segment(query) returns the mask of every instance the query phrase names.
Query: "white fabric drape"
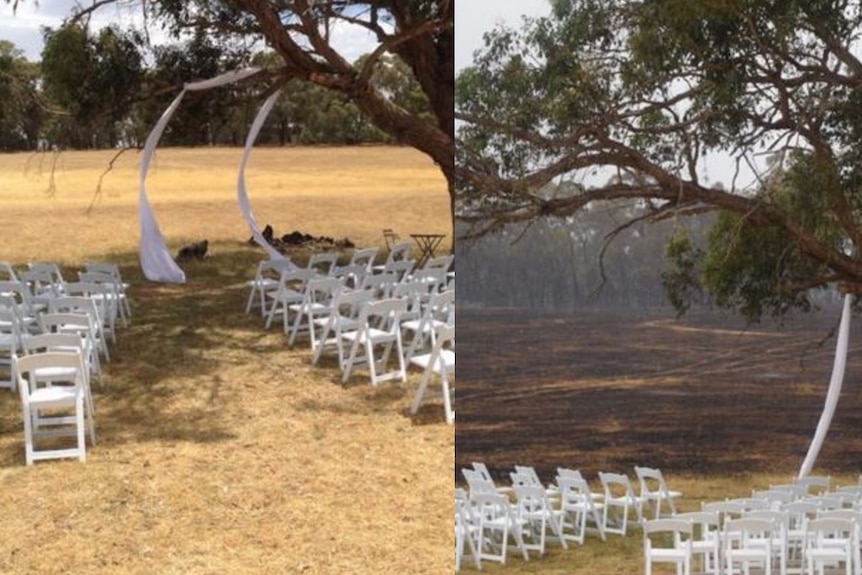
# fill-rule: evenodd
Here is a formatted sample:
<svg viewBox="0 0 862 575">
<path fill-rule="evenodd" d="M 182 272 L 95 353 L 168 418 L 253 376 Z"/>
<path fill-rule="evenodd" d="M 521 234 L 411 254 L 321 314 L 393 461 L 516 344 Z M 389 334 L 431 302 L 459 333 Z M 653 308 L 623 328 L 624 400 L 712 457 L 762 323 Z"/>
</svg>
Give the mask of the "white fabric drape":
<svg viewBox="0 0 862 575">
<path fill-rule="evenodd" d="M 261 107 L 252 125 L 246 141 L 239 169 L 237 187 L 238 202 L 241 212 L 251 231 L 254 241 L 266 250 L 271 259 L 287 259 L 270 244 L 263 236 L 253 216 L 247 194 L 245 180 L 245 168 L 254 143 L 265 120 L 269 114 L 281 92 L 277 91 L 268 98 Z"/>
<path fill-rule="evenodd" d="M 846 294 L 844 298 L 844 304 L 840 323 L 832 374 L 823 411 L 807 454 L 803 462 L 798 475 L 800 478 L 808 476 L 812 470 L 829 429 L 842 388 L 847 359 L 852 301 L 852 294 Z"/>
<path fill-rule="evenodd" d="M 139 179 L 139 194 L 140 250 L 139 259 L 145 277 L 151 281 L 169 283 L 185 283 L 185 274 L 176 263 L 168 250 L 148 200 L 145 183 L 152 156 L 168 122 L 178 107 L 186 91 L 196 91 L 209 89 L 241 80 L 259 72 L 255 67 L 222 74 L 212 79 L 186 84 L 184 88 L 165 111 L 148 137 L 141 157 Z"/>
</svg>

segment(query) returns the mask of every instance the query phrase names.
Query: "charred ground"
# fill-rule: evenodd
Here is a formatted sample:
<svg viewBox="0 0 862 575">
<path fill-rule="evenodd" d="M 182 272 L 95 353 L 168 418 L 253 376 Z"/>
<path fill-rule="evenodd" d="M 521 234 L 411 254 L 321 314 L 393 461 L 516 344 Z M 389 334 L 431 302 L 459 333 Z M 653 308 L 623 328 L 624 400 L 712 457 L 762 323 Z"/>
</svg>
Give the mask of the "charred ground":
<svg viewBox="0 0 862 575">
<path fill-rule="evenodd" d="M 673 471 L 708 475 L 761 471 L 794 473 L 803 459 L 822 410 L 834 358 L 835 337 L 828 337 L 837 327 L 840 310 L 832 309 L 786 321 L 781 327 L 771 322 L 747 327 L 739 320 L 715 313 L 697 313 L 677 321 L 670 312 L 633 314 L 594 312 L 565 315 L 519 310 L 463 310 L 459 310 L 458 331 L 459 358 L 455 470 L 481 460 L 502 478 L 515 464 L 534 465 L 543 477 L 551 478 L 557 466 L 577 468 L 593 477 L 597 471 L 631 471 L 632 465 L 649 465 Z M 862 467 L 862 393 L 862 327 L 855 317 L 844 389 L 818 468 L 854 472 Z"/>
</svg>

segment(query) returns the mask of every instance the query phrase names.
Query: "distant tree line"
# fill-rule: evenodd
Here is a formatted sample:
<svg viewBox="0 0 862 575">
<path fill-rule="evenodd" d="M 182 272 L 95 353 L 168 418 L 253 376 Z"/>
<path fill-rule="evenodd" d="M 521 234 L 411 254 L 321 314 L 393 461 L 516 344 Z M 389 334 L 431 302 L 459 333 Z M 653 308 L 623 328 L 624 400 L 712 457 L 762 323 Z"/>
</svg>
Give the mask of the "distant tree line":
<svg viewBox="0 0 862 575">
<path fill-rule="evenodd" d="M 44 31 L 45 43 L 40 62 L 27 61 L 22 51 L 9 41 L 0 39 L 0 151 L 21 151 L 54 148 L 90 149 L 141 146 L 153 125 L 184 83 L 204 79 L 244 66 L 279 67 L 279 58 L 272 53 L 259 52 L 249 59 L 247 49 L 217 42 L 205 34 L 198 34 L 181 43 L 150 47 L 140 32 L 107 27 L 92 34 L 86 27 L 74 24 Z M 308 82 L 290 81 L 257 140 L 261 144 L 348 144 L 393 142 L 393 138 L 373 126 L 346 96 Z M 168 145 L 242 145 L 266 86 L 252 86 L 234 85 L 187 96 L 161 141 Z M 377 63 L 372 80 L 398 104 L 415 113 L 430 115 L 427 99 L 403 62 L 386 55 Z"/>
<path fill-rule="evenodd" d="M 699 265 L 691 253 L 706 250 L 711 243 L 727 241 L 715 225 L 720 216 L 714 212 L 684 217 L 650 217 L 656 211 L 643 201 L 627 200 L 603 204 L 594 204 L 565 219 L 551 217 L 536 219 L 527 223 L 506 225 L 495 232 L 475 239 L 462 239 L 457 242 L 459 305 L 474 307 L 508 307 L 571 312 L 586 309 L 630 309 L 665 308 L 668 313 L 682 313 L 691 308 L 737 308 L 735 304 L 718 299 L 693 280 L 691 266 Z M 819 288 L 808 293 L 813 308 L 839 302 L 837 291 Z M 469 227 L 460 221 L 456 237 L 469 236 Z M 760 317 L 745 313 L 752 322 Z M 749 247 L 748 254 L 757 253 L 757 248 Z"/>
</svg>

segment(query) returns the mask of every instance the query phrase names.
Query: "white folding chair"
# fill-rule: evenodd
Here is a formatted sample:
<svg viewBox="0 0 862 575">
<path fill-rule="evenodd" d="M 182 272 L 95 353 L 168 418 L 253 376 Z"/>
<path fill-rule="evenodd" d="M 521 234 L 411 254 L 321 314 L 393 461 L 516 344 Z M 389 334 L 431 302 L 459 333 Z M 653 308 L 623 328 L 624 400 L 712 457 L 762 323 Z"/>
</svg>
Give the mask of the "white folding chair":
<svg viewBox="0 0 862 575">
<path fill-rule="evenodd" d="M 674 499 L 681 497 L 682 493 L 678 491 L 672 491 L 668 489 L 662 473 L 659 469 L 636 466 L 635 471 L 638 478 L 640 491 L 639 495 L 643 502 L 654 507 L 654 518 L 657 519 L 661 517 L 662 504 L 666 504 L 670 515 L 676 515 L 676 508 L 674 504 Z"/>
<path fill-rule="evenodd" d="M 562 524 L 563 537 L 568 540 L 583 544 L 589 529 L 595 530 L 604 541 L 606 539 L 601 512 L 603 504 L 595 500 L 586 481 L 582 477 L 570 475 L 558 475 L 556 479 L 560 498 L 560 509 L 563 513 Z M 567 527 L 571 530 L 571 534 L 566 534 Z"/>
<path fill-rule="evenodd" d="M 30 336 L 22 340 L 21 347 L 24 355 L 30 355 L 35 353 L 54 352 L 74 353 L 80 355 L 84 361 L 85 369 L 83 381 L 85 396 L 85 406 L 88 414 L 95 414 L 95 408 L 90 385 L 90 371 L 87 365 L 87 359 L 91 352 L 88 341 L 75 333 L 43 333 Z M 33 374 L 36 380 L 57 378 L 63 375 L 72 378 L 76 371 L 72 368 L 53 367 L 36 369 Z"/>
<path fill-rule="evenodd" d="M 635 494 L 629 478 L 623 474 L 600 472 L 599 477 L 604 489 L 603 527 L 606 533 L 626 535 L 630 511 L 634 511 L 639 523 L 643 520 L 642 510 L 643 500 Z M 613 510 L 618 512 L 612 515 Z"/>
<path fill-rule="evenodd" d="M 529 555 L 523 540 L 523 522 L 513 510 L 507 498 L 501 494 L 484 491 L 475 493 L 471 490 L 470 497 L 470 502 L 475 514 L 479 519 L 478 552 L 480 559 L 496 561 L 505 565 L 510 537 L 518 551 L 520 551 L 525 561 L 529 561 Z"/>
<path fill-rule="evenodd" d="M 653 563 L 673 563 L 676 567 L 677 575 L 690 575 L 691 571 L 692 549 L 692 523 L 686 520 L 670 518 L 643 521 L 643 540 L 645 575 L 652 575 Z"/>
<path fill-rule="evenodd" d="M 286 269 L 297 269 L 297 267 L 290 259 L 277 259 L 275 260 L 266 260 L 259 262 L 254 278 L 246 283 L 249 290 L 245 311 L 246 313 L 250 313 L 256 302 L 260 309 L 261 317 L 265 317 L 267 310 L 265 293 L 277 289 L 280 274 Z"/>
<path fill-rule="evenodd" d="M 794 479 L 794 483 L 803 487 L 808 495 L 818 495 L 827 493 L 831 490 L 832 482 L 831 476 L 807 476 Z"/>
<path fill-rule="evenodd" d="M 264 291 L 265 301 L 270 301 L 264 328 L 269 329 L 273 319 L 278 312 L 282 313 L 284 334 L 288 336 L 290 325 L 289 307 L 291 304 L 302 303 L 306 283 L 316 275 L 313 270 L 303 269 L 283 269 L 280 275 L 277 286 L 273 289 Z"/>
<path fill-rule="evenodd" d="M 8 375 L 0 379 L 0 387 L 8 388 L 15 392 L 16 386 L 16 380 L 13 373 L 12 366 L 12 359 L 21 350 L 21 328 L 18 315 L 17 310 L 11 307 L 6 307 L 0 306 L 0 365 Z"/>
<path fill-rule="evenodd" d="M 721 557 L 720 553 L 721 539 L 721 529 L 719 516 L 718 512 L 702 511 L 676 513 L 673 518 L 688 521 L 692 524 L 691 549 L 693 566 L 696 557 L 700 556 L 700 572 L 719 575 L 721 568 Z"/>
<path fill-rule="evenodd" d="M 102 374 L 99 351 L 100 343 L 98 339 L 95 320 L 90 314 L 78 313 L 47 313 L 39 316 L 40 325 L 43 333 L 73 333 L 83 340 L 82 347 L 90 352 L 84 357 L 85 363 L 98 380 L 101 389 L 104 385 L 104 379 Z"/>
<path fill-rule="evenodd" d="M 379 249 L 378 247 L 368 247 L 370 248 L 365 248 L 354 250 L 348 265 L 356 265 L 363 266 L 369 274 L 371 273 L 375 258 Z"/>
<path fill-rule="evenodd" d="M 87 262 L 85 265 L 85 271 L 106 274 L 112 277 L 116 283 L 117 290 L 120 299 L 119 311 L 125 327 L 131 319 L 131 309 L 127 291 L 131 285 L 123 281 L 119 266 L 113 262 Z"/>
<path fill-rule="evenodd" d="M 442 325 L 437 328 L 436 342 L 430 353 L 414 355 L 409 362 L 423 369 L 423 374 L 411 405 L 411 413 L 416 415 L 424 398 L 430 380 L 435 374 L 439 377 L 444 404 L 444 411 L 447 423 L 453 424 L 455 419 L 455 411 L 452 405 L 450 382 L 450 374 L 454 376 L 456 359 L 454 347 L 455 327 L 447 325 Z"/>
<path fill-rule="evenodd" d="M 342 383 L 346 383 L 354 367 L 363 364 L 368 367 L 372 386 L 376 387 L 379 383 L 394 379 L 406 380 L 406 370 L 404 361 L 400 327 L 400 315 L 406 308 L 406 301 L 395 299 L 386 299 L 370 302 L 362 308 L 357 323 L 358 329 L 341 333 L 341 339 L 351 346 L 349 355 L 342 367 Z M 396 368 L 387 370 L 389 359 L 394 354 L 397 364 Z"/>
<path fill-rule="evenodd" d="M 562 534 L 562 526 L 563 512 L 552 507 L 544 487 L 540 485 L 513 484 L 516 500 L 516 512 L 522 526 L 522 532 L 525 537 L 524 547 L 528 550 L 535 550 L 543 555 L 545 551 L 547 529 L 549 526 L 564 548 L 569 548 Z M 525 542 L 528 537 L 530 542 Z"/>
<path fill-rule="evenodd" d="M 449 323 L 450 311 L 454 311 L 455 297 L 454 289 L 433 294 L 425 305 L 421 318 L 402 321 L 401 328 L 404 333 L 412 333 L 413 337 L 404 358 L 408 361 L 416 354 L 434 347 L 437 329 Z"/>
<path fill-rule="evenodd" d="M 80 353 L 47 352 L 13 358 L 13 367 L 22 403 L 25 439 L 25 457 L 27 465 L 32 465 L 34 461 L 57 458 L 75 457 L 82 461 L 86 460 L 86 444 L 85 435 L 88 430 L 91 442 L 95 443 L 93 413 L 87 413 L 85 393 L 86 369 Z M 37 449 L 36 439 L 45 436 L 54 437 L 73 435 L 76 443 L 73 447 L 42 449 Z M 53 370 L 60 374 L 54 381 L 47 375 Z M 69 375 L 71 369 L 74 375 Z"/>
<path fill-rule="evenodd" d="M 805 557 L 808 575 L 818 574 L 823 575 L 827 574 L 827 567 L 832 567 L 829 572 L 836 573 L 834 567 L 843 564 L 845 575 L 853 575 L 855 566 L 858 562 L 859 546 L 859 527 L 853 520 L 833 517 L 811 520 L 807 525 L 806 534 Z"/>
<path fill-rule="evenodd" d="M 104 312 L 97 300 L 88 296 L 75 296 L 64 296 L 56 298 L 50 301 L 48 312 L 53 314 L 60 313 L 65 313 L 84 314 L 92 317 L 94 326 L 96 330 L 96 342 L 98 351 L 108 360 L 110 359 L 109 352 L 107 348 L 106 332 L 111 328 L 105 326 L 101 316 Z"/>
<path fill-rule="evenodd" d="M 334 298 L 342 287 L 343 283 L 340 278 L 330 277 L 321 277 L 311 279 L 306 283 L 302 302 L 288 305 L 289 312 L 293 314 L 293 322 L 291 326 L 288 344 L 293 347 L 299 332 L 308 333 L 312 350 L 317 346 L 314 328 L 314 320 L 323 317 L 328 317 L 331 312 Z"/>
<path fill-rule="evenodd" d="M 332 275 L 337 266 L 337 262 L 339 254 L 335 252 L 322 252 L 320 253 L 312 254 L 309 258 L 306 268 L 315 271 L 316 275 L 325 277 Z"/>
<path fill-rule="evenodd" d="M 773 553 L 772 544 L 774 533 L 773 523 L 770 519 L 744 517 L 725 521 L 722 538 L 723 542 L 723 558 L 725 566 L 725 572 L 729 575 L 742 571 L 748 573 L 752 566 L 758 567 L 764 575 L 772 575 L 772 565 Z"/>
<path fill-rule="evenodd" d="M 758 510 L 745 512 L 743 518 L 759 518 L 772 521 L 773 530 L 770 543 L 773 555 L 772 560 L 773 567 L 777 564 L 780 575 L 786 575 L 788 571 L 788 561 L 789 552 L 788 541 L 789 513 L 782 511 L 770 509 L 771 510 Z"/>
<path fill-rule="evenodd" d="M 339 368 L 344 365 L 346 355 L 341 334 L 358 328 L 359 317 L 362 309 L 373 300 L 373 292 L 360 290 L 350 291 L 342 288 L 333 298 L 330 313 L 326 316 L 317 317 L 313 319 L 311 328 L 316 332 L 315 345 L 313 349 L 312 363 L 317 364 L 325 350 L 330 347 L 336 347 Z"/>
<path fill-rule="evenodd" d="M 477 547 L 479 526 L 478 520 L 474 518 L 466 494 L 461 488 L 456 488 L 455 493 L 454 519 L 455 549 L 455 571 L 459 573 L 461 563 L 465 550 L 465 545 L 477 569 L 481 569 L 481 559 Z"/>
</svg>

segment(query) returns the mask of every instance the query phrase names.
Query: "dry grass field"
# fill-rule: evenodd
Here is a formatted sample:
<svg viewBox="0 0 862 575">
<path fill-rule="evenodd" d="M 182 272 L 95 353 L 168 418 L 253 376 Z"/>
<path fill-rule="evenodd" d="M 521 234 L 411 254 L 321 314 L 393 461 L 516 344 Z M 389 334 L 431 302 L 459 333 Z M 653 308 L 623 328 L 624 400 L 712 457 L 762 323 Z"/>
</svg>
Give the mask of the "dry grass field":
<svg viewBox="0 0 862 575">
<path fill-rule="evenodd" d="M 289 350 L 279 329 L 263 330 L 260 316 L 243 314 L 246 281 L 264 253 L 245 244 L 249 234 L 237 210 L 234 189 L 239 149 L 160 150 L 148 184 L 154 210 L 172 250 L 190 240 L 210 239 L 210 258 L 185 265 L 187 285 L 157 285 L 144 282 L 136 265 L 136 154 L 128 151 L 105 178 L 100 199 L 89 214 L 84 213 L 111 153 L 63 153 L 57 161 L 56 190 L 49 195 L 50 156 L 0 155 L 0 258 L 20 265 L 35 259 L 59 262 L 70 277 L 86 259 L 115 259 L 132 287 L 133 324 L 121 330 L 107 367 L 106 389 L 95 391 L 98 439 L 85 464 L 69 460 L 24 465 L 22 422 L 17 395 L 0 389 L 0 573 L 248 574 L 443 574 L 451 571 L 453 539 L 451 525 L 454 430 L 443 422 L 441 403 L 433 401 L 412 418 L 407 411 L 418 376 L 415 372 L 406 384 L 383 384 L 375 391 L 359 373 L 343 386 L 333 361 L 312 367 L 306 341 Z M 248 170 L 249 196 L 260 224 L 271 223 L 279 235 L 296 229 L 313 234 L 351 238 L 360 246 L 383 243 L 381 229 L 390 226 L 403 235 L 413 232 L 451 233 L 445 182 L 424 155 L 398 148 L 256 150 Z"/>
</svg>

